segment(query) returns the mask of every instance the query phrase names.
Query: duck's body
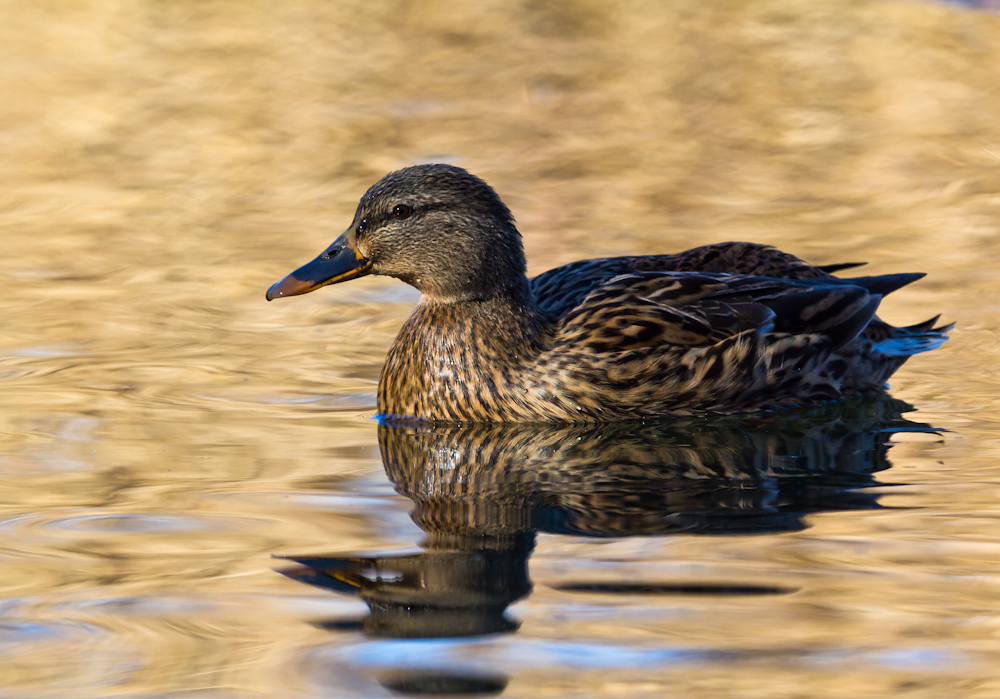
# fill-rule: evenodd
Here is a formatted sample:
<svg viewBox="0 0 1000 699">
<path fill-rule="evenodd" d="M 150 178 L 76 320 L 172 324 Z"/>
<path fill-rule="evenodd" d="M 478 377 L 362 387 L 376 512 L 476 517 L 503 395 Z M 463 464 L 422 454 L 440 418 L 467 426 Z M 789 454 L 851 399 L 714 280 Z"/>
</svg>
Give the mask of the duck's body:
<svg viewBox="0 0 1000 699">
<path fill-rule="evenodd" d="M 881 390 L 889 376 L 912 354 L 938 347 L 946 338 L 947 327 L 933 328 L 933 320 L 910 328 L 893 328 L 874 317 L 881 296 L 924 276 L 917 273 L 837 280 L 829 272 L 854 265 L 815 267 L 768 246 L 727 242 L 672 255 L 596 259 L 572 263 L 528 280 L 519 236 L 508 211 L 486 184 L 457 167 L 435 165 L 410 168 L 388 175 L 365 194 L 351 228 L 317 259 L 270 289 L 268 298 L 299 293 L 369 272 L 398 276 L 423 291 L 422 299 L 391 347 L 379 381 L 378 409 L 381 414 L 453 421 L 596 421 L 680 414 L 721 413 L 813 404 L 844 395 Z"/>
<path fill-rule="evenodd" d="M 456 303 L 421 302 L 394 341 L 380 377 L 377 406 L 381 414 L 469 421 L 594 421 L 675 414 L 718 413 L 812 404 L 844 395 L 879 390 L 906 358 L 885 341 L 908 339 L 911 351 L 929 349 L 943 341 L 944 335 L 927 324 L 910 328 L 893 328 L 873 318 L 877 301 L 865 286 L 887 293 L 921 275 L 898 275 L 842 281 L 774 248 L 746 243 L 723 243 L 672 255 L 587 260 L 556 268 L 530 280 L 528 301 L 504 298 Z M 810 332 L 804 330 L 834 325 L 837 313 L 844 314 L 843 327 Z M 778 325 L 795 326 L 798 332 L 776 332 Z M 844 338 L 863 328 L 860 337 Z M 764 304 L 779 306 L 780 315 Z M 756 268 L 769 276 L 753 275 Z"/>
</svg>

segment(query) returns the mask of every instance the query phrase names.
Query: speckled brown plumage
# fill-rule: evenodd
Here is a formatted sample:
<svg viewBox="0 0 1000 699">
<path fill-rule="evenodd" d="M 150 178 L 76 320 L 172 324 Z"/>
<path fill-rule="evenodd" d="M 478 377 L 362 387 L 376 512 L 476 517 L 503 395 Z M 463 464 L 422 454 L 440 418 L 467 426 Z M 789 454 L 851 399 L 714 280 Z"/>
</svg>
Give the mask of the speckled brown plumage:
<svg viewBox="0 0 1000 699">
<path fill-rule="evenodd" d="M 830 273 L 854 264 L 815 267 L 766 245 L 721 243 L 674 254 L 576 261 L 528 280 L 519 235 L 508 210 L 486 183 L 461 169 L 443 164 L 408 168 L 387 175 L 362 198 L 350 229 L 317 259 L 270 289 L 268 298 L 299 293 L 367 273 L 395 275 L 422 291 L 421 301 L 391 346 L 379 381 L 378 408 L 381 414 L 454 421 L 600 421 L 674 414 L 724 413 L 812 404 L 850 394 L 877 391 L 911 354 L 939 347 L 951 326 L 934 328 L 934 320 L 907 328 L 893 328 L 874 317 L 881 297 L 924 275 L 903 274 L 837 279 Z"/>
</svg>

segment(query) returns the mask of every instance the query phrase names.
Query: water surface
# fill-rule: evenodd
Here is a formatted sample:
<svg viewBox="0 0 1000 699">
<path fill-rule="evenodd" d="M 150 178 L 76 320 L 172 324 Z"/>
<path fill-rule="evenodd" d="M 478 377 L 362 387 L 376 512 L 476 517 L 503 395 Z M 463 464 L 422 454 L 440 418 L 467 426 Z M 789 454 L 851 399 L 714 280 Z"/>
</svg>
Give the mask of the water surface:
<svg viewBox="0 0 1000 699">
<path fill-rule="evenodd" d="M 6 3 L 0 11 L 0 270 L 6 283 L 0 303 L 0 694 L 11 697 L 544 696 L 986 697 L 999 695 L 1000 354 L 1000 16 L 967 7 L 918 2 L 598 3 L 123 2 Z M 943 349 L 911 360 L 893 379 L 894 403 L 855 405 L 745 424 L 666 424 L 577 431 L 422 432 L 373 422 L 375 386 L 384 353 L 417 296 L 400 282 L 369 278 L 284 302 L 264 303 L 267 286 L 320 251 L 343 230 L 365 188 L 391 168 L 429 160 L 460 163 L 494 184 L 519 221 L 532 274 L 581 257 L 673 251 L 728 239 L 771 243 L 819 264 L 868 261 L 867 273 L 926 271 L 929 277 L 885 300 L 881 316 L 902 326 L 939 313 L 959 326 Z"/>
</svg>

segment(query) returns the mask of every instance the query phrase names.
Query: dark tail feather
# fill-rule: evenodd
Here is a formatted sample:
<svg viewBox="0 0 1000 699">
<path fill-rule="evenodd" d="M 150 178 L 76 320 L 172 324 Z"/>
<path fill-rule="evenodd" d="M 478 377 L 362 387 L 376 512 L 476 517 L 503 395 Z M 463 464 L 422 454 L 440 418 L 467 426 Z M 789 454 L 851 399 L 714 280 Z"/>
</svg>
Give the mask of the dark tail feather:
<svg viewBox="0 0 1000 699">
<path fill-rule="evenodd" d="M 932 332 L 945 334 L 949 332 L 955 327 L 955 323 L 953 323 L 935 328 L 934 326 L 940 318 L 940 313 L 929 320 L 910 326 L 899 328 L 900 331 L 904 331 L 910 333 L 921 333 Z"/>
<path fill-rule="evenodd" d="M 868 263 L 862 262 L 853 262 L 849 263 L 842 263 L 819 266 L 816 268 L 827 274 L 832 274 L 839 271 L 850 269 L 866 265 Z"/>
<path fill-rule="evenodd" d="M 902 273 L 894 274 L 851 278 L 843 280 L 857 286 L 863 287 L 873 294 L 884 296 L 924 277 L 926 273 Z"/>
</svg>

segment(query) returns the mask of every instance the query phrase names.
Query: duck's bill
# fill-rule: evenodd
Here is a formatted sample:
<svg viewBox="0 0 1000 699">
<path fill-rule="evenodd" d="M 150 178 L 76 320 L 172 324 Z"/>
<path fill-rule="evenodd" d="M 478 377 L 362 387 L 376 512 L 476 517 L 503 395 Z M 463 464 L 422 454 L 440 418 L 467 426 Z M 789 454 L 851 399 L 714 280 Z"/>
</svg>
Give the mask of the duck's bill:
<svg viewBox="0 0 1000 699">
<path fill-rule="evenodd" d="M 372 272 L 372 263 L 364 257 L 344 234 L 340 237 L 315 259 L 299 268 L 269 288 L 266 295 L 268 301 L 280 297 L 304 294 L 324 286 L 367 275 Z"/>
</svg>

